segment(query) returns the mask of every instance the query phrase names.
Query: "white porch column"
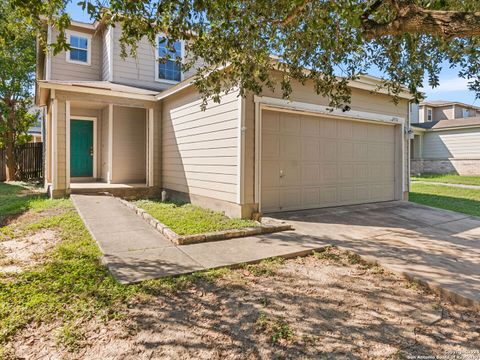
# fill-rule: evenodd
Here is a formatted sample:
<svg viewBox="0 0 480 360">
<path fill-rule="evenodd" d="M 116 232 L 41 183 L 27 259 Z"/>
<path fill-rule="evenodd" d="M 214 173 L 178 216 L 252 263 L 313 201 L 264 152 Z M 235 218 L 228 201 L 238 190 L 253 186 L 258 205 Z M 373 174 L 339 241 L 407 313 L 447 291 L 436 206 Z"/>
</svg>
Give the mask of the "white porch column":
<svg viewBox="0 0 480 360">
<path fill-rule="evenodd" d="M 107 183 L 111 184 L 113 177 L 113 124 L 113 104 L 109 104 L 108 113 L 108 166 L 107 179 Z"/>
<path fill-rule="evenodd" d="M 70 136 L 70 101 L 66 101 L 66 120 L 65 118 L 66 124 L 66 176 L 66 189 L 70 189 L 70 145 L 71 141 Z"/>
<path fill-rule="evenodd" d="M 147 171 L 146 177 L 147 181 L 147 186 L 154 186 L 154 134 L 155 136 L 154 127 L 154 109 L 150 107 L 147 111 L 147 167 L 146 165 Z"/>
<path fill-rule="evenodd" d="M 58 131 L 58 102 L 55 97 L 55 93 L 53 91 L 51 102 L 52 106 L 51 137 L 51 170 L 52 187 L 54 190 L 58 188 L 58 135 L 57 137 Z"/>
</svg>

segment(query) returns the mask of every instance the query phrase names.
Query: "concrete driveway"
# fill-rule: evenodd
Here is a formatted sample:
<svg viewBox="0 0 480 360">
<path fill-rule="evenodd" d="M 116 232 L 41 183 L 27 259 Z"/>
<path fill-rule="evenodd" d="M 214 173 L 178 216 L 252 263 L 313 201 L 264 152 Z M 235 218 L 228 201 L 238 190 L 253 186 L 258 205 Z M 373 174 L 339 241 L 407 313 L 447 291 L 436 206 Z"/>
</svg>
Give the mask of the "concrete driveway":
<svg viewBox="0 0 480 360">
<path fill-rule="evenodd" d="M 292 212 L 270 215 L 275 218 L 287 220 L 293 224 L 298 234 L 311 236 L 337 246 L 351 250 L 370 261 L 375 261 L 389 270 L 417 280 L 429 286 L 455 302 L 480 308 L 480 218 L 445 210 L 437 209 L 406 202 L 389 202 L 373 204 Z"/>
</svg>

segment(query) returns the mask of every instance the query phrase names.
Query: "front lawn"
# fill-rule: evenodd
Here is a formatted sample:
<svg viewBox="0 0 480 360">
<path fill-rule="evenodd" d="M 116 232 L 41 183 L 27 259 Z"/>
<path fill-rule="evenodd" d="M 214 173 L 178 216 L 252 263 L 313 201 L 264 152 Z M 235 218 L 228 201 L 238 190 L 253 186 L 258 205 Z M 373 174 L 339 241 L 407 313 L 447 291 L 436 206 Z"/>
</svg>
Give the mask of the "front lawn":
<svg viewBox="0 0 480 360">
<path fill-rule="evenodd" d="M 8 237 L 0 242 L 0 251 L 7 241 L 28 246 L 46 232 L 54 245 L 44 253 L 37 252 L 17 273 L 0 272 L 0 358 L 56 358 L 60 359 L 153 358 L 233 358 L 324 358 L 354 357 L 359 359 L 382 358 L 402 358 L 460 352 L 471 353 L 480 346 L 477 334 L 479 314 L 461 307 L 442 302 L 437 296 L 376 266 L 367 265 L 352 254 L 332 248 L 308 257 L 285 260 L 269 259 L 255 265 L 246 265 L 236 269 L 218 269 L 129 285 L 120 285 L 100 262 L 101 254 L 69 199 L 53 200 L 39 197 L 35 206 L 10 219 Z"/>
<path fill-rule="evenodd" d="M 148 200 L 141 200 L 136 202 L 137 206 L 143 209 L 156 219 L 169 227 L 175 232 L 180 235 L 189 235 L 205 233 L 225 230 L 236 229 L 259 226 L 258 222 L 251 220 L 247 220 L 236 218 L 229 218 L 222 213 L 209 210 L 190 204 L 178 204 L 170 202 L 166 203 L 158 201 Z"/>
<path fill-rule="evenodd" d="M 42 206 L 42 202 L 45 196 L 26 184 L 18 182 L 12 182 L 10 183 L 0 183 L 0 226 L 4 225 L 8 219 L 29 209 Z"/>
<path fill-rule="evenodd" d="M 480 190 L 455 187 L 438 185 L 412 183 L 410 195 L 410 201 L 430 206 L 459 212 L 480 217 Z"/>
<path fill-rule="evenodd" d="M 476 185 L 480 186 L 480 176 L 463 176 L 451 174 L 424 174 L 420 176 L 413 176 L 410 178 L 414 181 L 423 181 L 436 182 L 453 184 Z"/>
</svg>

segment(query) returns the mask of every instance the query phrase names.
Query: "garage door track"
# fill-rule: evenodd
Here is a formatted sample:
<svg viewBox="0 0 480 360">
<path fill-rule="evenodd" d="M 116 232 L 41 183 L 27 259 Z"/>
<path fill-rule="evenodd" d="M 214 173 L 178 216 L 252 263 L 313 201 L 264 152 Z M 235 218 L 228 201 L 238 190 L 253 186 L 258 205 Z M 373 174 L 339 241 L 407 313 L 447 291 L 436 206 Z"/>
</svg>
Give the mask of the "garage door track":
<svg viewBox="0 0 480 360">
<path fill-rule="evenodd" d="M 407 202 L 388 202 L 373 204 L 291 212 L 273 215 L 274 217 L 287 220 L 294 225 L 297 233 L 312 236 L 331 244 L 353 251 L 367 260 L 376 262 L 391 271 L 422 282 L 458 303 L 480 308 L 480 218 L 458 213 L 419 205 Z"/>
</svg>

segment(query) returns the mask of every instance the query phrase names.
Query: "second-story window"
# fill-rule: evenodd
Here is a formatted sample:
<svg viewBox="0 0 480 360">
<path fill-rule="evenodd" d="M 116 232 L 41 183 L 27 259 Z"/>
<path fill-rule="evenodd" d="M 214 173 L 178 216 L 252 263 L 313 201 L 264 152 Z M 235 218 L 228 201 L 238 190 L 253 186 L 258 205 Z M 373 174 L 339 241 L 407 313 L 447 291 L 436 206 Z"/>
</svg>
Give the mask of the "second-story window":
<svg viewBox="0 0 480 360">
<path fill-rule="evenodd" d="M 174 82 L 178 82 L 182 80 L 182 74 L 180 62 L 182 58 L 182 43 L 179 41 L 172 43 L 167 43 L 164 37 L 159 36 L 157 38 L 156 61 L 156 79 L 159 81 Z"/>
<path fill-rule="evenodd" d="M 462 111 L 462 117 L 465 118 L 470 117 L 470 110 L 465 108 L 463 108 Z"/>
<path fill-rule="evenodd" d="M 432 119 L 432 109 L 427 109 L 427 121 L 430 121 L 428 122 L 432 121 L 433 117 Z"/>
<path fill-rule="evenodd" d="M 87 34 L 69 32 L 67 35 L 67 40 L 70 45 L 70 49 L 67 53 L 67 61 L 80 64 L 90 65 L 91 36 Z"/>
</svg>

